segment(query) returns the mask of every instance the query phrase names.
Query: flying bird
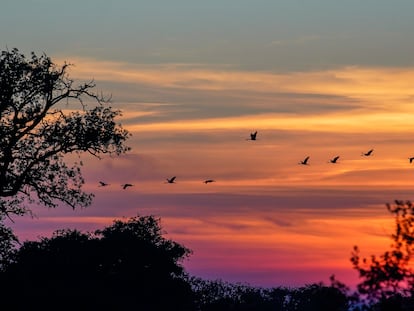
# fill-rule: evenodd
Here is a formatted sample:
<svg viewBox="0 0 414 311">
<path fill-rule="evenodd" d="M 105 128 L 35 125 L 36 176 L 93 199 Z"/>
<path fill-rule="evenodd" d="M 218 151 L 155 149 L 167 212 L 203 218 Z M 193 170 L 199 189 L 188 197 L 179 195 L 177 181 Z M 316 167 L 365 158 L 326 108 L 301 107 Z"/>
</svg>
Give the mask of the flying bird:
<svg viewBox="0 0 414 311">
<path fill-rule="evenodd" d="M 122 185 L 121 185 L 124 190 L 129 187 L 132 187 L 134 185 L 127 183 Z"/>
<path fill-rule="evenodd" d="M 208 179 L 203 182 L 206 184 L 211 183 L 216 181 L 212 179 Z"/>
<path fill-rule="evenodd" d="M 167 183 L 175 183 L 176 176 L 171 177 L 169 180 L 167 177 L 166 181 L 167 179 Z"/>
<path fill-rule="evenodd" d="M 250 133 L 250 139 L 246 139 L 249 140 L 256 140 L 257 132 L 256 130 L 254 133 Z"/>
<path fill-rule="evenodd" d="M 414 157 L 410 157 L 409 160 L 410 164 L 411 163 L 414 161 Z"/>
<path fill-rule="evenodd" d="M 299 164 L 306 165 L 308 165 L 308 161 L 310 157 L 308 155 L 304 160 L 299 162 Z"/>
<path fill-rule="evenodd" d="M 364 156 L 369 156 L 373 154 L 371 153 L 375 150 L 373 149 L 369 150 L 368 152 L 364 153 L 361 154 Z"/>
<path fill-rule="evenodd" d="M 98 186 L 103 187 L 110 185 L 109 184 L 102 181 L 99 181 L 99 183 L 100 185 Z"/>
<path fill-rule="evenodd" d="M 337 162 L 340 157 L 341 156 L 337 156 L 332 159 L 330 159 L 330 163 L 334 163 L 335 164 L 339 162 Z"/>
</svg>

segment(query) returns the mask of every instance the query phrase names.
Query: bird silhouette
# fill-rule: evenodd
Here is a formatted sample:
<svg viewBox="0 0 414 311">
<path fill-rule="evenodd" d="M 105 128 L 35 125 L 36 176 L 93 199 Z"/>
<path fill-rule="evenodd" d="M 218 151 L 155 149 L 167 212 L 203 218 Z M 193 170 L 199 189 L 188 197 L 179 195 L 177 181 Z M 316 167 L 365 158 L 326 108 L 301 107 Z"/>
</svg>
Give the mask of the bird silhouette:
<svg viewBox="0 0 414 311">
<path fill-rule="evenodd" d="M 410 157 L 409 160 L 410 164 L 411 163 L 414 161 L 414 157 Z"/>
<path fill-rule="evenodd" d="M 110 185 L 109 184 L 102 181 L 99 181 L 99 183 L 100 185 L 98 186 L 103 187 Z"/>
<path fill-rule="evenodd" d="M 373 154 L 371 153 L 375 150 L 373 149 L 369 150 L 368 152 L 364 153 L 361 154 L 364 156 L 369 156 Z"/>
<path fill-rule="evenodd" d="M 256 130 L 254 133 L 250 133 L 250 139 L 246 139 L 249 140 L 256 140 L 257 132 Z"/>
<path fill-rule="evenodd" d="M 336 164 L 337 163 L 339 162 L 337 162 L 340 157 L 341 156 L 337 156 L 335 157 L 329 160 L 331 161 L 328 162 Z"/>
<path fill-rule="evenodd" d="M 121 185 L 124 190 L 129 187 L 132 187 L 134 185 L 127 183 L 122 185 Z"/>
<path fill-rule="evenodd" d="M 308 165 L 308 161 L 310 157 L 308 155 L 304 160 L 299 162 L 299 164 L 306 165 Z"/>
<path fill-rule="evenodd" d="M 167 179 L 167 183 L 175 183 L 176 176 L 171 177 L 169 180 L 167 177 L 166 181 Z"/>
<path fill-rule="evenodd" d="M 211 183 L 216 181 L 212 179 L 208 179 L 203 182 L 206 184 Z"/>
</svg>

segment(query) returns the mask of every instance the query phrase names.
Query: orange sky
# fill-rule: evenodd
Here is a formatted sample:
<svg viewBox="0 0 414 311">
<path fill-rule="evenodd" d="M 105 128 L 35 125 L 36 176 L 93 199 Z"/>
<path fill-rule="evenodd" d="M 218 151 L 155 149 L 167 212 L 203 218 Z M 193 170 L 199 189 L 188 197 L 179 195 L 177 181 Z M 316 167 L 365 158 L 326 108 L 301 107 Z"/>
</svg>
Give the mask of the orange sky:
<svg viewBox="0 0 414 311">
<path fill-rule="evenodd" d="M 407 160 L 414 155 L 413 88 L 414 68 L 346 67 L 323 71 L 283 73 L 239 71 L 232 68 L 205 68 L 200 65 L 135 65 L 78 58 L 69 61 L 76 64 L 70 74 L 77 79 L 94 78 L 98 86 L 113 95 L 113 106 L 124 111 L 120 121 L 133 135 L 130 141 L 131 152 L 119 158 L 105 158 L 101 161 L 88 157 L 84 158 L 85 189 L 96 194 L 92 207 L 74 212 L 64 208 L 54 211 L 35 208 L 38 219 L 19 221 L 15 226 L 23 238 L 50 234 L 51 230 L 71 226 L 81 229 L 99 228 L 118 217 L 131 217 L 137 214 L 153 214 L 160 217 L 168 236 L 195 251 L 185 264 L 190 273 L 208 278 L 219 278 L 267 286 L 295 285 L 328 280 L 329 275 L 336 274 L 339 279 L 354 284 L 357 279 L 349 260 L 352 248 L 356 243 L 366 255 L 379 253 L 389 246 L 393 222 L 384 205 L 396 199 L 412 199 L 414 167 Z M 248 141 L 249 133 L 258 130 L 257 141 Z M 164 179 L 177 175 L 176 184 L 166 184 Z M 360 155 L 370 149 L 375 149 L 371 158 Z M 341 157 L 336 165 L 328 162 L 337 154 Z M 99 179 L 111 185 L 103 189 L 98 187 Z M 306 156 L 310 156 L 309 165 L 298 165 Z M 120 185 L 127 182 L 135 185 L 123 191 Z M 206 185 L 201 181 L 212 178 L 217 182 Z"/>
</svg>

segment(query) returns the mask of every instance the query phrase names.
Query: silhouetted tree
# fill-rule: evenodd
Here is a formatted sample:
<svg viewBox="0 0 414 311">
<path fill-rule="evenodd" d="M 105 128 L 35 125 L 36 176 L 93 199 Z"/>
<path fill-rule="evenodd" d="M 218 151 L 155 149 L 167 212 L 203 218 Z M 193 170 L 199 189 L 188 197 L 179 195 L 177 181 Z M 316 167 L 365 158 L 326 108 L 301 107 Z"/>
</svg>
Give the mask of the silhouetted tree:
<svg viewBox="0 0 414 311">
<path fill-rule="evenodd" d="M 234 284 L 226 282 L 220 280 L 210 281 L 197 278 L 190 279 L 195 295 L 197 307 L 202 311 L 223 311 L 227 310 L 236 311 L 246 310 L 257 311 L 344 311 L 348 310 L 348 297 L 341 289 L 331 286 L 326 286 L 321 283 L 317 284 L 308 285 L 304 287 L 294 288 L 276 287 L 278 288 L 263 288 L 240 284 Z"/>
<path fill-rule="evenodd" d="M 361 258 L 359 248 L 355 245 L 352 255 L 351 260 L 353 268 L 357 270 L 362 281 L 358 285 L 358 293 L 362 301 L 367 305 L 373 306 L 376 305 L 377 310 L 402 310 L 404 304 L 410 301 L 405 298 L 410 296 L 414 289 L 414 276 L 410 264 L 414 249 L 414 205 L 409 201 L 405 201 L 396 200 L 394 205 L 387 204 L 387 209 L 395 216 L 395 232 L 391 237 L 393 241 L 391 245 L 391 250 L 385 252 L 379 256 L 373 255 L 369 258 Z"/>
<path fill-rule="evenodd" d="M 129 133 L 113 120 L 121 113 L 105 105 L 109 100 L 93 92 L 95 84 L 91 82 L 76 84 L 67 74 L 69 64 L 58 67 L 45 55 L 37 56 L 34 52 L 28 59 L 16 49 L 1 52 L 0 57 L 0 215 L 20 215 L 28 212 L 27 202 L 35 202 L 54 208 L 60 200 L 73 208 L 90 204 L 93 195 L 82 191 L 83 180 L 80 169 L 81 161 L 69 166 L 63 159 L 64 154 L 87 152 L 98 157 L 101 153 L 120 154 L 128 150 L 124 143 Z M 89 108 L 88 103 L 94 104 Z M 72 106 L 75 102 L 79 106 Z"/>
<path fill-rule="evenodd" d="M 94 233 L 82 233 L 76 230 L 62 230 L 55 232 L 51 238 L 42 238 L 38 241 L 25 241 L 18 251 L 14 262 L 8 265 L 3 273 L 0 273 L 0 294 L 8 299 L 2 299 L 1 306 L 8 310 L 15 309 L 21 310 L 38 309 L 50 309 L 54 307 L 58 309 L 88 310 L 193 310 L 193 300 L 191 287 L 186 280 L 181 261 L 191 254 L 189 249 L 173 241 L 163 238 L 159 219 L 152 216 L 138 216 L 125 221 L 115 221 L 112 225 Z"/>
<path fill-rule="evenodd" d="M 12 228 L 6 227 L 0 220 L 0 272 L 4 270 L 7 265 L 12 261 L 16 248 L 16 244 L 18 244 L 18 240 L 11 229 Z"/>
<path fill-rule="evenodd" d="M 348 311 L 348 298 L 342 291 L 335 287 L 332 286 L 328 286 L 321 284 L 313 284 L 298 288 L 293 290 L 289 296 L 284 310 L 295 311 Z"/>
<path fill-rule="evenodd" d="M 195 300 L 198 310 L 205 311 L 233 311 L 250 310 L 265 311 L 270 310 L 274 311 L 285 310 L 285 300 L 290 291 L 285 288 L 274 288 L 270 289 L 255 287 L 249 285 L 236 283 L 231 283 L 220 280 L 204 280 L 193 276 L 189 281 L 192 286 L 194 292 Z"/>
</svg>

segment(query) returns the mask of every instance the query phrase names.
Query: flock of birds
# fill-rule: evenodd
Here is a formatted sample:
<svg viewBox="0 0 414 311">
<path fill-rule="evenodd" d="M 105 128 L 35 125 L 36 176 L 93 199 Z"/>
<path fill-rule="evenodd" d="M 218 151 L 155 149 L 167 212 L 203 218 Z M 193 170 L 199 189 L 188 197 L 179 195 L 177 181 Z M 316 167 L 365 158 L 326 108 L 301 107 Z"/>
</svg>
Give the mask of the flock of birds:
<svg viewBox="0 0 414 311">
<path fill-rule="evenodd" d="M 245 139 L 247 140 L 256 141 L 257 139 L 257 131 L 250 133 L 250 138 Z M 308 165 L 309 163 L 310 156 L 308 156 L 298 163 L 298 164 L 303 165 Z M 166 178 L 165 184 L 166 183 L 172 184 L 175 183 L 176 177 L 177 176 L 174 176 L 170 178 Z M 368 157 L 372 155 L 374 150 L 375 149 L 371 149 L 366 152 L 364 152 L 360 155 Z M 334 164 L 338 163 L 340 156 L 336 156 L 329 160 L 330 163 Z M 129 187 L 131 187 L 135 185 L 128 183 L 126 183 L 121 185 L 122 189 L 126 189 Z M 99 186 L 102 187 L 109 186 L 109 184 L 105 182 L 101 181 L 99 181 Z M 207 179 L 202 182 L 206 184 L 207 184 L 215 182 L 215 180 L 213 179 Z M 414 157 L 410 157 L 409 160 L 410 163 L 413 163 L 414 159 Z"/>
<path fill-rule="evenodd" d="M 176 176 L 174 176 L 170 178 L 166 178 L 166 182 L 164 183 L 171 183 L 169 184 L 175 183 Z M 126 183 L 121 185 L 122 189 L 128 189 L 126 188 L 131 187 L 135 185 L 128 183 Z M 99 186 L 102 187 L 108 186 L 111 185 L 107 183 L 102 181 L 99 181 Z M 209 179 L 202 181 L 206 184 L 211 183 L 216 181 L 212 179 Z"/>
</svg>

